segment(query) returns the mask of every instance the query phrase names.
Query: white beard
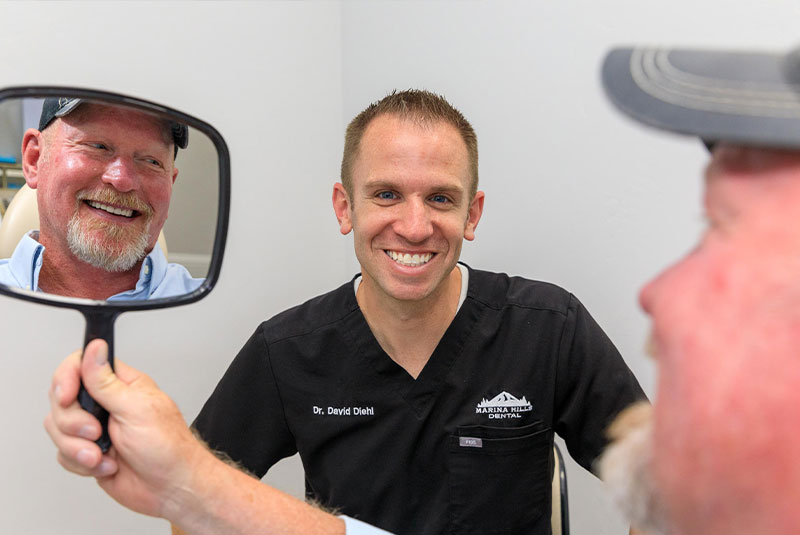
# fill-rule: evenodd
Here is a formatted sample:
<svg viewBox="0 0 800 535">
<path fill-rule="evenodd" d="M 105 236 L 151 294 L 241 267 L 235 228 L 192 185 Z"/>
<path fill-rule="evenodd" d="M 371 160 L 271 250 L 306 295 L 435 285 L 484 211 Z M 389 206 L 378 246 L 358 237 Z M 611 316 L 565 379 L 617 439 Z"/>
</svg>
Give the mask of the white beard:
<svg viewBox="0 0 800 535">
<path fill-rule="evenodd" d="M 146 256 L 148 249 L 151 223 L 153 218 L 153 209 L 134 194 L 119 193 L 109 188 L 103 188 L 96 191 L 81 190 L 76 196 L 76 205 L 75 210 L 67 226 L 67 243 L 70 250 L 77 258 L 93 266 L 109 272 L 123 272 L 131 269 Z M 145 219 L 144 229 L 132 236 L 132 230 L 110 222 L 85 220 L 79 217 L 79 210 L 81 202 L 86 199 L 92 199 L 102 202 L 126 207 L 139 212 Z M 93 239 L 90 233 L 101 231 L 105 235 L 103 240 Z M 121 247 L 113 242 L 121 242 L 125 244 Z"/>
<path fill-rule="evenodd" d="M 670 535 L 671 531 L 668 526 L 666 515 L 651 473 L 652 451 L 652 408 L 649 403 L 644 402 L 633 405 L 624 410 L 609 427 L 609 435 L 613 441 L 598 460 L 598 468 L 601 479 L 609 486 L 612 497 L 630 521 L 633 527 L 644 532 L 648 535 Z"/>
<path fill-rule="evenodd" d="M 121 250 L 116 250 L 106 246 L 98 240 L 93 239 L 81 227 L 81 222 L 77 215 L 70 219 L 67 229 L 67 241 L 71 252 L 79 259 L 93 266 L 109 272 L 123 272 L 131 269 L 146 256 L 149 243 L 149 223 L 144 231 L 135 237 Z M 104 231 L 108 240 L 124 238 L 117 228 L 109 225 Z"/>
</svg>

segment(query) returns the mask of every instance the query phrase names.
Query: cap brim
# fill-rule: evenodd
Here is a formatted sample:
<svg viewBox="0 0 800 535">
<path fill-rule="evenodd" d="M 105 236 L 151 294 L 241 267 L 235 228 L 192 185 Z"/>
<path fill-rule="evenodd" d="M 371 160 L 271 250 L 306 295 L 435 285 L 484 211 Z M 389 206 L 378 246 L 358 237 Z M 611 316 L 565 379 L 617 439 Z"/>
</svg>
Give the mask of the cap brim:
<svg viewBox="0 0 800 535">
<path fill-rule="evenodd" d="M 83 102 L 83 99 L 77 98 L 72 99 L 66 104 L 59 109 L 54 113 L 54 117 L 60 118 L 65 116 L 72 112 L 76 108 Z"/>
<path fill-rule="evenodd" d="M 796 54 L 743 53 L 701 50 L 620 48 L 613 50 L 606 56 L 602 70 L 602 81 L 608 97 L 622 111 L 644 124 L 673 132 L 697 136 L 712 143 L 721 141 L 758 146 L 800 148 L 800 74 Z"/>
<path fill-rule="evenodd" d="M 174 143 L 176 147 L 182 149 L 186 149 L 188 145 L 188 129 L 186 125 L 181 124 L 173 122 L 170 122 L 170 126 L 173 138 Z"/>
</svg>

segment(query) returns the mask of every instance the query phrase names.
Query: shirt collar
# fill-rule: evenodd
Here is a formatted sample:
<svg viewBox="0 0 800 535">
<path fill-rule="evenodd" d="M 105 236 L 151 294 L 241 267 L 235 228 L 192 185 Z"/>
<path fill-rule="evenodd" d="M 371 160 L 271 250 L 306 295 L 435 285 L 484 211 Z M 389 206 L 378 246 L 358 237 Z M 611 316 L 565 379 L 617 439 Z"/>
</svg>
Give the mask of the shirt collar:
<svg viewBox="0 0 800 535">
<path fill-rule="evenodd" d="M 40 291 L 38 281 L 45 247 L 37 241 L 39 230 L 32 230 L 24 235 L 15 249 L 9 263 L 10 270 L 19 283 L 19 287 L 27 290 Z M 159 244 L 157 242 L 155 247 L 145 258 L 140 269 L 139 278 L 134 289 L 116 294 L 108 298 L 109 301 L 116 300 L 134 300 L 147 299 L 165 278 L 167 273 L 167 260 Z"/>
<path fill-rule="evenodd" d="M 9 267 L 13 276 L 17 281 L 19 287 L 23 289 L 38 291 L 38 278 L 42 263 L 42 255 L 45 247 L 37 241 L 39 231 L 33 230 L 25 234 L 18 244 L 9 260 Z"/>
<path fill-rule="evenodd" d="M 465 263 L 458 262 L 457 265 L 461 273 L 461 287 L 459 299 L 456 311 L 458 312 L 466 299 L 469 285 L 469 270 Z M 357 294 L 358 289 L 362 281 L 362 274 L 357 274 L 353 281 L 354 292 Z"/>
<path fill-rule="evenodd" d="M 154 248 L 145 258 L 140 269 L 139 278 L 134 289 L 116 294 L 108 298 L 109 301 L 120 300 L 137 300 L 148 299 L 150 296 L 164 279 L 167 272 L 167 260 L 158 242 L 157 242 Z"/>
</svg>

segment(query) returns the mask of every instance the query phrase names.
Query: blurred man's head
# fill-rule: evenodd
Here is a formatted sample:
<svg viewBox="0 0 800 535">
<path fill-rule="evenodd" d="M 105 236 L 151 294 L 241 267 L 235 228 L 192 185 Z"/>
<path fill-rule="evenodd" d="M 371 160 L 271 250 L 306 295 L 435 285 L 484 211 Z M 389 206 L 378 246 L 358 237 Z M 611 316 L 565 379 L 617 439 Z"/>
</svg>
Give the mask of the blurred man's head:
<svg viewBox="0 0 800 535">
<path fill-rule="evenodd" d="M 647 285 L 641 292 L 641 304 L 652 320 L 652 349 L 659 367 L 658 390 L 652 417 L 623 415 L 613 431 L 620 440 L 604 457 L 604 478 L 623 487 L 616 492 L 626 498 L 634 521 L 654 533 L 725 535 L 761 533 L 780 534 L 800 533 L 800 512 L 795 504 L 800 493 L 800 466 L 796 459 L 800 446 L 800 428 L 794 424 L 800 408 L 800 184 L 800 99 L 792 84 L 792 57 L 763 55 L 624 50 L 610 53 L 604 67 L 604 82 L 612 100 L 637 119 L 669 130 L 696 134 L 714 146 L 706 174 L 705 209 L 709 227 L 694 250 Z"/>
<path fill-rule="evenodd" d="M 116 105 L 63 99 L 46 99 L 39 130 L 29 129 L 23 139 L 23 167 L 28 185 L 37 190 L 40 218 L 39 241 L 46 247 L 47 255 L 66 259 L 69 255 L 94 267 L 111 272 L 129 271 L 135 268 L 152 249 L 167 218 L 172 186 L 178 172 L 174 165 L 176 141 L 171 123 L 148 113 Z"/>
</svg>

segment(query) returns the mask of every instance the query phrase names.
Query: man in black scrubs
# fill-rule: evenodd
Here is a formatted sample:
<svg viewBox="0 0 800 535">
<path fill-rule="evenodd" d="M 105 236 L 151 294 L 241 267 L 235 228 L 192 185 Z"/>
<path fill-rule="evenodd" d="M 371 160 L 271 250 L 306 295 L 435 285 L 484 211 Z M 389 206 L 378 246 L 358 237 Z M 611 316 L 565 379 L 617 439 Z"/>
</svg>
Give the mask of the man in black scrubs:
<svg viewBox="0 0 800 535">
<path fill-rule="evenodd" d="M 68 357 L 55 373 L 46 427 L 59 449 L 59 461 L 70 471 L 95 477 L 106 492 L 130 509 L 169 520 L 192 534 L 309 533 L 330 535 L 378 533 L 362 521 L 399 534 L 550 534 L 553 432 L 564 438 L 572 456 L 588 470 L 606 445 L 605 427 L 623 408 L 645 396 L 611 342 L 573 295 L 553 285 L 473 269 L 457 262 L 463 239 L 472 240 L 482 213 L 484 194 L 477 190 L 477 141 L 469 122 L 441 97 L 421 90 L 391 94 L 357 116 L 347 129 L 341 184 L 334 185 L 333 204 L 343 235 L 352 232 L 361 273 L 337 289 L 276 316 L 259 327 L 235 359 L 196 420 L 195 428 L 208 443 L 260 478 L 275 462 L 298 451 L 304 463 L 308 497 L 343 514 L 339 519 L 266 486 L 214 458 L 189 432 L 176 406 L 146 376 L 117 360 L 116 375 L 108 367 L 104 342 L 91 341 L 81 362 L 79 352 Z M 91 441 L 99 435 L 99 424 L 75 402 L 80 377 L 91 395 L 111 412 L 110 433 L 115 447 L 104 456 Z"/>
<path fill-rule="evenodd" d="M 211 448 L 224 452 L 259 477 L 280 459 L 299 452 L 304 465 L 308 498 L 395 533 L 549 533 L 553 431 L 563 437 L 573 458 L 588 470 L 607 442 L 603 430 L 619 411 L 645 395 L 609 339 L 574 296 L 553 285 L 473 269 L 458 262 L 463 239 L 472 240 L 483 210 L 484 193 L 478 190 L 477 137 L 467 120 L 440 96 L 415 90 L 388 95 L 359 114 L 347 128 L 341 183 L 334 186 L 333 203 L 342 234 L 352 233 L 362 273 L 337 289 L 283 313 L 262 324 L 240 352 L 193 424 Z"/>
</svg>

